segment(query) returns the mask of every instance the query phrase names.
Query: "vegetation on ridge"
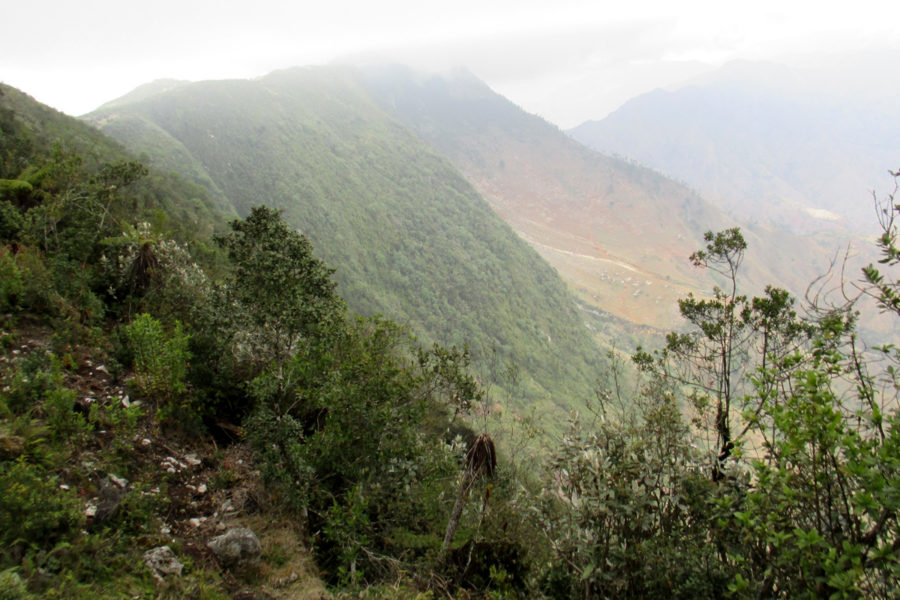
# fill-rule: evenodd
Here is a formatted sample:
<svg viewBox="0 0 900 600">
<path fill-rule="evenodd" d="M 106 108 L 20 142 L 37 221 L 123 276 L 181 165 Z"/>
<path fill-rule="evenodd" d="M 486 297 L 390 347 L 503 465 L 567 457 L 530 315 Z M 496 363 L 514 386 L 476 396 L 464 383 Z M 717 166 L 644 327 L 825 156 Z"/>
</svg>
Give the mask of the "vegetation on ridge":
<svg viewBox="0 0 900 600">
<path fill-rule="evenodd" d="M 351 69 L 319 68 L 278 71 L 256 81 L 225 81 L 188 84 L 133 102 L 119 102 L 88 117 L 136 152 L 149 151 L 156 164 L 167 164 L 158 153 L 189 154 L 184 175 L 214 182 L 243 216 L 259 202 L 282 210 L 285 220 L 308 236 L 324 260 L 334 268 L 340 295 L 357 314 L 380 314 L 407 326 L 424 344 L 467 345 L 482 379 L 508 388 L 514 395 L 514 409 L 521 414 L 553 414 L 553 422 L 562 423 L 572 408 L 582 407 L 592 394 L 599 356 L 573 299 L 558 275 L 493 212 L 456 170 L 373 102 Z M 502 374 L 515 364 L 520 376 L 513 389 Z M 168 136 L 170 146 L 162 146 L 162 135 Z M 202 176 L 196 174 L 197 165 L 204 165 Z"/>
<path fill-rule="evenodd" d="M 254 207 L 211 242 L 179 241 L 139 220 L 161 209 L 138 185 L 150 175 L 135 161 L 89 164 L 63 145 L 51 152 L 22 142 L 31 126 L 7 111 L 0 146 L 6 164 L 0 206 L 0 598 L 286 598 L 290 597 L 527 598 L 897 598 L 900 575 L 900 437 L 896 347 L 865 348 L 855 331 L 858 305 L 824 306 L 803 318 L 788 295 L 773 287 L 756 299 L 742 295 L 741 259 L 750 249 L 737 228 L 709 234 L 690 262 L 707 269 L 723 268 L 729 285 L 704 300 L 688 297 L 679 306 L 692 328 L 668 337 L 666 347 L 634 356 L 641 371 L 637 385 L 598 391 L 592 411 L 573 416 L 569 432 L 541 463 L 515 452 L 512 439 L 492 435 L 494 423 L 478 414 L 491 399 L 469 370 L 469 354 L 460 348 L 423 347 L 392 322 L 350 314 L 336 292 L 329 267 L 312 253 L 312 245 L 272 208 Z M 865 269 L 865 291 L 897 318 L 897 204 L 892 196 L 883 202 L 882 264 Z M 282 523 L 281 535 L 264 535 L 259 563 L 239 567 L 215 558 L 207 543 L 219 526 L 249 525 L 269 534 L 273 523 Z M 163 545 L 182 563 L 177 573 L 152 573 L 144 553 Z M 318 565 L 297 575 L 292 561 L 308 548 Z M 303 587 L 318 576 L 328 587 Z"/>
</svg>

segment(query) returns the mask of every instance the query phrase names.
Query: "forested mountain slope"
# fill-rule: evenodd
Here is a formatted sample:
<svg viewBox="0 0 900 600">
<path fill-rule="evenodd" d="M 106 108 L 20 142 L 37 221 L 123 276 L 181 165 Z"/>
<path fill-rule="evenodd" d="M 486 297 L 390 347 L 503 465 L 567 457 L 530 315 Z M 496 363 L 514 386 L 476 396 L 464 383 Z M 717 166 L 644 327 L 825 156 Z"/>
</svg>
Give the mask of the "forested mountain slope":
<svg viewBox="0 0 900 600">
<path fill-rule="evenodd" d="M 677 297 L 709 289 L 708 275 L 692 268 L 687 259 L 706 231 L 741 225 L 740 221 L 703 200 L 696 192 L 647 168 L 589 150 L 538 117 L 528 114 L 464 70 L 444 76 L 419 74 L 403 67 L 371 68 L 366 75 L 367 85 L 387 110 L 419 133 L 432 147 L 447 155 L 503 217 L 553 265 L 587 304 L 636 323 L 668 330 L 677 323 Z M 829 241 L 816 242 L 764 227 L 748 227 L 744 232 L 753 251 L 745 268 L 747 289 L 761 289 L 767 283 L 776 283 L 802 294 L 809 282 L 826 271 L 834 252 L 840 248 Z M 616 338 L 614 328 L 606 336 Z"/>
<path fill-rule="evenodd" d="M 335 268 L 340 293 L 354 310 L 364 314 L 381 313 L 411 327 L 423 340 L 454 344 L 469 343 L 486 380 L 512 363 L 518 366 L 522 375 L 519 393 L 535 407 L 557 405 L 561 412 L 590 395 L 597 374 L 596 351 L 572 297 L 556 273 L 493 212 L 455 168 L 379 107 L 359 83 L 356 71 L 330 68 L 289 69 L 252 81 L 215 81 L 173 86 L 154 94 L 138 94 L 133 102 L 124 97 L 87 117 L 136 152 L 146 152 L 155 161 L 176 155 L 184 173 L 227 197 L 242 215 L 260 202 L 284 210 L 285 219 L 311 238 L 317 253 Z"/>
<path fill-rule="evenodd" d="M 95 128 L 37 102 L 26 94 L 12 87 L 0 84 L 0 116 L 3 132 L 0 178 L 15 179 L 35 175 L 31 171 L 38 158 L 46 158 L 55 155 L 62 160 L 74 153 L 91 169 L 105 163 L 133 161 L 137 158 L 112 138 L 101 133 Z M 160 209 L 157 226 L 183 233 L 192 238 L 209 234 L 218 226 L 224 226 L 225 218 L 234 214 L 234 210 L 223 196 L 212 193 L 206 187 L 195 184 L 165 169 L 154 169 L 145 177 L 135 182 L 133 192 L 145 206 L 156 206 Z"/>
</svg>

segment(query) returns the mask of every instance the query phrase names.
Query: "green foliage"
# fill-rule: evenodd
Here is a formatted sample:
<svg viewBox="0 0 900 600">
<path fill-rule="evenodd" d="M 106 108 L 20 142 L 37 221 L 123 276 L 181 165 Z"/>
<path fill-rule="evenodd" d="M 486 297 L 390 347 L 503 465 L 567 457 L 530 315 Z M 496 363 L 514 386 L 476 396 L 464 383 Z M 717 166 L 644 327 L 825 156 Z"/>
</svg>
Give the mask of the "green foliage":
<svg viewBox="0 0 900 600">
<path fill-rule="evenodd" d="M 14 255 L 5 247 L 0 247 L 0 311 L 8 311 L 17 308 L 24 291 L 23 273 L 16 263 Z"/>
<path fill-rule="evenodd" d="M 254 208 L 246 219 L 231 222 L 232 233 L 217 239 L 234 265 L 234 271 L 228 287 L 229 298 L 237 307 L 238 326 L 248 334 L 246 338 L 237 340 L 243 351 L 261 365 L 274 363 L 279 373 L 284 364 L 308 340 L 342 320 L 343 304 L 335 292 L 335 285 L 331 279 L 333 271 L 313 255 L 311 245 L 306 237 L 290 229 L 276 210 L 259 206 Z"/>
<path fill-rule="evenodd" d="M 381 578 L 391 573 L 394 562 L 406 551 L 421 555 L 422 549 L 417 542 L 412 548 L 397 544 L 438 529 L 433 519 L 440 518 L 431 487 L 442 472 L 446 477 L 455 470 L 455 463 L 441 451 L 440 440 L 427 437 L 421 427 L 427 412 L 441 410 L 422 390 L 422 380 L 408 360 L 403 334 L 387 323 L 361 321 L 338 336 L 310 349 L 283 366 L 282 377 L 292 385 L 286 390 L 273 374 L 262 374 L 252 385 L 258 408 L 246 428 L 262 459 L 267 479 L 284 492 L 286 501 L 308 517 L 310 532 L 322 531 L 317 537 L 319 562 L 335 581 L 351 582 Z"/>
<path fill-rule="evenodd" d="M 610 415 L 587 429 L 577 421 L 552 457 L 552 466 L 541 503 L 544 540 L 553 551 L 545 572 L 544 592 L 553 598 L 598 597 L 691 598 L 721 596 L 728 578 L 717 563 L 715 549 L 709 542 L 709 522 L 714 513 L 710 499 L 715 489 L 702 470 L 702 458 L 691 445 L 688 431 L 670 394 L 647 398 L 648 405 L 622 422 Z"/>
<path fill-rule="evenodd" d="M 877 242 L 882 254 L 882 259 L 878 262 L 888 268 L 896 266 L 900 261 L 900 249 L 897 244 L 897 225 L 895 221 L 900 211 L 894 200 L 900 178 L 900 170 L 890 172 L 895 182 L 894 191 L 883 201 L 879 203 L 879 220 L 883 233 Z M 885 278 L 884 274 L 877 268 L 871 264 L 862 270 L 866 280 L 871 287 L 873 294 L 882 308 L 900 315 L 900 286 L 896 280 L 892 281 Z"/>
<path fill-rule="evenodd" d="M 171 409 L 181 406 L 189 406 L 185 381 L 190 357 L 188 346 L 190 336 L 183 332 L 181 323 L 176 320 L 170 332 L 166 332 L 160 322 L 147 314 L 141 314 L 125 327 L 125 333 L 134 356 L 135 378 L 136 389 L 143 395 L 154 399 L 158 406 Z"/>
<path fill-rule="evenodd" d="M 27 590 L 24 582 L 13 567 L 0 572 L 0 600 L 25 600 L 27 597 Z"/>
<path fill-rule="evenodd" d="M 493 212 L 451 165 L 379 108 L 368 94 L 358 73 L 337 68 L 278 72 L 259 82 L 221 82 L 181 86 L 166 93 L 137 99 L 91 117 L 136 151 L 146 150 L 187 177 L 206 182 L 227 194 L 243 216 L 263 199 L 268 206 L 281 209 L 290 228 L 300 228 L 326 262 L 337 269 L 334 277 L 342 297 L 356 314 L 380 315 L 409 326 L 427 348 L 436 342 L 446 347 L 468 345 L 475 371 L 486 372 L 495 353 L 503 364 L 517 364 L 522 374 L 513 409 L 523 413 L 535 406 L 554 412 L 553 424 L 562 423 L 569 409 L 590 397 L 594 381 L 595 349 L 572 298 L 557 274 Z M 177 102 L 168 102 L 169 93 L 179 96 Z"/>
<path fill-rule="evenodd" d="M 25 223 L 20 211 L 10 202 L 4 199 L 0 199 L 0 242 L 15 239 Z M 0 198 L 4 196 L 0 193 Z"/>
<path fill-rule="evenodd" d="M 23 545 L 27 548 L 52 548 L 55 543 L 66 538 L 81 527 L 83 520 L 80 503 L 72 492 L 58 489 L 57 478 L 40 467 L 20 459 L 15 461 L 0 461 L 0 542 L 7 551 L 15 545 Z M 8 565 L 9 557 L 4 557 L 4 563 Z"/>
<path fill-rule="evenodd" d="M 699 415 L 713 408 L 715 418 L 694 420 L 702 437 L 706 427 L 716 434 L 719 454 L 710 478 L 717 483 L 704 492 L 708 509 L 706 535 L 717 547 L 710 560 L 734 597 L 887 598 L 896 596 L 897 560 L 886 558 L 896 549 L 898 463 L 900 456 L 897 440 L 898 406 L 895 363 L 899 358 L 891 345 L 880 349 L 880 358 L 862 349 L 856 336 L 854 305 L 822 310 L 815 321 L 799 320 L 788 293 L 769 287 L 765 296 L 748 300 L 736 294 L 736 257 L 728 248 L 743 252 L 744 246 L 736 242 L 734 229 L 727 236 L 707 234 L 708 247 L 691 258 L 705 265 L 713 259 L 731 281 L 731 294 L 715 289 L 713 300 L 689 299 L 681 303 L 682 312 L 696 329 L 686 334 L 670 334 L 666 350 L 655 355 L 641 352 L 634 359 L 642 370 L 674 392 L 687 391 Z M 890 299 L 881 292 L 893 285 L 873 276 L 871 267 L 865 275 L 886 308 Z"/>
</svg>

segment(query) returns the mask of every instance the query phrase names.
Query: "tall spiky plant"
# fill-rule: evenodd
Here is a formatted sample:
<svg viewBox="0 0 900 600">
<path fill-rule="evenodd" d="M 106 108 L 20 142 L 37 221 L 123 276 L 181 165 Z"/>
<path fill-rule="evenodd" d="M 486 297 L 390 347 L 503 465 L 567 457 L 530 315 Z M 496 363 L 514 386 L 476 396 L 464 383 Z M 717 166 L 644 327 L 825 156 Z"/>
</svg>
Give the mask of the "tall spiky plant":
<svg viewBox="0 0 900 600">
<path fill-rule="evenodd" d="M 496 455 L 494 443 L 488 434 L 482 433 L 474 439 L 467 453 L 465 467 L 455 503 L 448 522 L 439 556 L 439 563 L 445 560 L 459 523 L 469 492 L 476 481 L 482 477 L 493 477 L 496 467 Z"/>
</svg>

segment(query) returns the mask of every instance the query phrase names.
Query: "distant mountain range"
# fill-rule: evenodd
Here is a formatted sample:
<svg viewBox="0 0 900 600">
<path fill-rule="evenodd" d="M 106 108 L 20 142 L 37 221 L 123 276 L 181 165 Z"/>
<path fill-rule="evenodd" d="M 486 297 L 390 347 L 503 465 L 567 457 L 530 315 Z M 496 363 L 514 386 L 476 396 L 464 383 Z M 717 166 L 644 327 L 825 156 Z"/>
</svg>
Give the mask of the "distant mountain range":
<svg viewBox="0 0 900 600">
<path fill-rule="evenodd" d="M 742 280 L 745 291 L 759 293 L 770 282 L 802 295 L 808 283 L 828 269 L 831 260 L 844 245 L 847 238 L 826 231 L 813 238 L 736 217 L 728 209 L 707 201 L 693 189 L 628 160 L 591 151 L 545 121 L 522 110 L 464 70 L 447 75 L 422 75 L 399 66 L 367 70 L 365 83 L 385 109 L 416 132 L 438 152 L 448 157 L 508 223 L 540 252 L 570 284 L 584 306 L 587 319 L 598 309 L 625 320 L 610 323 L 603 319 L 593 325 L 602 328 L 600 342 L 623 344 L 622 330 L 628 323 L 665 330 L 678 326 L 677 299 L 689 292 L 707 293 L 713 285 L 708 273 L 691 267 L 686 257 L 702 245 L 703 232 L 741 225 L 750 245 Z"/>
<path fill-rule="evenodd" d="M 856 83 L 847 70 L 805 71 L 768 63 L 736 62 L 670 91 L 658 90 L 636 97 L 602 120 L 588 121 L 568 132 L 573 138 L 598 151 L 624 156 L 687 183 L 704 197 L 742 220 L 785 228 L 798 234 L 830 229 L 871 234 L 875 221 L 870 191 L 885 185 L 887 170 L 900 168 L 900 115 L 891 99 L 892 87 L 874 95 L 868 84 Z"/>
</svg>

